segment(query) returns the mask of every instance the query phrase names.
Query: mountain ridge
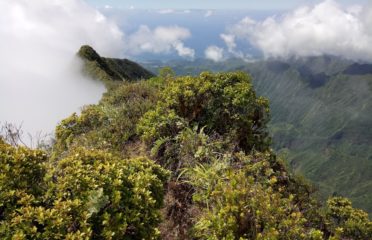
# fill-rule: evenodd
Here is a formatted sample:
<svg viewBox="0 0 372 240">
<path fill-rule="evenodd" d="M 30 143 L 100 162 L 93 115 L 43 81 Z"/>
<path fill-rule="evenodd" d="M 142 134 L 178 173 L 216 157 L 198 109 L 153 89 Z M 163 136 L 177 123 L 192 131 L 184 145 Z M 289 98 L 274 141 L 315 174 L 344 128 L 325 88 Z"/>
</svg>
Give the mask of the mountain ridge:
<svg viewBox="0 0 372 240">
<path fill-rule="evenodd" d="M 155 76 L 154 74 L 147 70 L 137 63 L 127 59 L 123 59 L 109 58 L 101 57 L 92 47 L 87 45 L 83 45 L 79 50 L 77 54 L 84 62 L 84 70 L 87 74 L 97 78 L 104 81 L 130 81 L 142 79 L 147 79 Z"/>
</svg>

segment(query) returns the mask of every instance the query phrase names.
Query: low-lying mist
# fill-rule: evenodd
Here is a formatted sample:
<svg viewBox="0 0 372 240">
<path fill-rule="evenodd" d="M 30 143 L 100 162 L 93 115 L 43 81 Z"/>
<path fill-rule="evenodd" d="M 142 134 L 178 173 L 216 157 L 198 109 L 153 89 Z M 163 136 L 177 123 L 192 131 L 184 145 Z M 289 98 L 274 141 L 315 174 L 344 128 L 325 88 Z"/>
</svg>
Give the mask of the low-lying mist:
<svg viewBox="0 0 372 240">
<path fill-rule="evenodd" d="M 122 47 L 122 33 L 114 23 L 110 22 L 97 11 L 79 0 L 57 0 L 53 1 L 45 0 L 28 1 L 24 0 L 2 0 L 0 6 L 0 124 L 7 122 L 22 126 L 23 132 L 34 135 L 41 131 L 48 134 L 53 131 L 57 123 L 79 109 L 84 105 L 97 102 L 105 89 L 101 83 L 82 75 L 82 62 L 76 57 L 76 53 L 81 45 L 86 44 L 91 45 L 104 55 L 117 56 Z"/>
</svg>

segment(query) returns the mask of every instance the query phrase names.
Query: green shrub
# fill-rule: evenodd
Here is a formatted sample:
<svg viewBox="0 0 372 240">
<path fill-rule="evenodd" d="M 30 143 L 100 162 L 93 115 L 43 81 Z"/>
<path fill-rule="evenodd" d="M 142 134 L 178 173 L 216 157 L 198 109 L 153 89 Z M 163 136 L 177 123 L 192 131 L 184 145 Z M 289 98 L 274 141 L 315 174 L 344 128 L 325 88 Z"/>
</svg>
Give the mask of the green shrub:
<svg viewBox="0 0 372 240">
<path fill-rule="evenodd" d="M 352 206 L 351 201 L 345 198 L 339 197 L 335 197 L 328 199 L 327 204 L 327 212 L 326 210 L 327 224 L 329 229 L 333 234 L 334 239 L 346 239 L 365 240 L 372 239 L 372 222 L 370 221 L 367 213 L 359 209 L 354 209 Z"/>
<path fill-rule="evenodd" d="M 79 148 L 72 150 L 68 156 L 56 162 L 50 162 L 42 151 L 16 148 L 0 142 L 0 201 L 0 239 L 155 239 L 158 235 L 157 226 L 161 220 L 159 210 L 163 205 L 164 186 L 168 173 L 150 160 L 141 157 L 125 160 L 104 151 L 90 150 Z"/>
<path fill-rule="evenodd" d="M 54 146 L 55 152 L 59 154 L 67 150 L 76 139 L 80 135 L 85 134 L 94 129 L 100 128 L 103 124 L 107 123 L 109 119 L 104 112 L 102 107 L 95 105 L 91 105 L 84 107 L 80 116 L 75 113 L 70 116 L 62 121 L 56 128 L 55 134 L 56 142 Z"/>
<path fill-rule="evenodd" d="M 277 190 L 275 186 L 278 180 L 276 174 L 271 168 L 266 156 L 261 154 L 254 156 L 247 156 L 239 153 L 236 157 L 240 160 L 235 167 L 233 163 L 235 161 L 228 158 L 208 164 L 200 165 L 196 167 L 188 169 L 187 174 L 189 181 L 195 189 L 194 200 L 201 210 L 194 228 L 194 234 L 199 239 L 295 239 L 322 239 L 323 233 L 320 231 L 306 226 L 307 220 L 294 201 L 294 195 L 286 196 L 284 188 Z"/>
<path fill-rule="evenodd" d="M 187 124 L 184 119 L 177 115 L 174 110 L 163 109 L 159 106 L 154 110 L 152 110 L 146 113 L 141 120 L 140 124 L 138 125 L 137 130 L 142 134 L 142 138 L 145 142 L 150 144 L 162 138 L 170 137 L 174 137 L 183 129 L 187 126 Z"/>
<path fill-rule="evenodd" d="M 7 144 L 0 139 L 0 222 L 6 219 L 20 206 L 24 204 L 33 204 L 39 202 L 46 188 L 46 185 L 43 179 L 46 173 L 46 167 L 47 155 L 43 152 L 39 150 L 32 150 L 22 147 L 16 148 Z M 0 235 L 1 233 L 1 227 L 0 229 Z"/>
<path fill-rule="evenodd" d="M 54 145 L 54 156 L 58 157 L 70 148 L 74 146 L 84 146 L 90 148 L 96 148 L 105 150 L 122 152 L 124 155 L 126 150 L 125 145 L 136 136 L 136 125 L 139 119 L 148 111 L 154 107 L 154 104 L 157 100 L 157 89 L 146 82 L 138 82 L 134 83 L 124 83 L 111 89 L 106 93 L 98 105 L 92 105 L 84 107 L 80 115 L 75 114 L 63 120 L 56 128 L 56 142 Z"/>
<path fill-rule="evenodd" d="M 80 208 L 82 219 L 86 219 L 93 232 L 91 237 L 109 239 L 111 235 L 113 239 L 121 239 L 125 238 L 138 239 L 148 238 L 156 233 L 156 227 L 159 222 L 160 218 L 158 210 L 162 205 L 163 199 L 163 185 L 167 177 L 166 172 L 159 166 L 144 158 L 129 159 L 125 161 L 111 155 L 111 154 L 98 151 L 87 151 L 83 149 L 77 149 L 68 157 L 61 160 L 50 176 L 57 181 L 50 187 L 48 195 L 53 198 L 54 197 L 62 201 L 68 200 L 73 201 L 78 200 L 84 204 Z"/>
<path fill-rule="evenodd" d="M 252 85 L 251 79 L 247 74 L 240 72 L 212 74 L 205 72 L 196 77 L 187 76 L 175 78 L 173 81 L 169 81 L 167 86 L 162 92 L 156 109 L 146 114 L 140 121 L 138 130 L 148 142 L 155 142 L 159 137 L 175 136 L 177 132 L 166 131 L 166 128 L 185 122 L 192 128 L 195 126 L 205 127 L 207 132 L 215 132 L 221 135 L 229 135 L 234 142 L 242 149 L 247 152 L 255 149 L 260 151 L 268 149 L 270 143 L 266 129 L 266 125 L 269 119 L 269 109 L 267 99 L 261 97 L 257 98 Z M 182 131 L 182 127 L 175 130 Z"/>
</svg>

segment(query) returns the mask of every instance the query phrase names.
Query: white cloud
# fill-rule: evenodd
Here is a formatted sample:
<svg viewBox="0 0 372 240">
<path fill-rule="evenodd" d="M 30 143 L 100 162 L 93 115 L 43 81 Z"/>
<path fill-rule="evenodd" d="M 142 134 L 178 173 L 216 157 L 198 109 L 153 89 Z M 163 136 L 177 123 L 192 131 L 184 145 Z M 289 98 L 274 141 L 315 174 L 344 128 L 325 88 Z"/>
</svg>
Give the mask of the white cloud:
<svg viewBox="0 0 372 240">
<path fill-rule="evenodd" d="M 247 17 L 243 19 L 230 30 L 229 34 L 239 39 L 247 40 L 262 51 L 266 57 L 314 56 L 325 54 L 335 55 L 358 60 L 372 60 L 372 30 L 371 26 L 372 20 L 372 7 L 355 6 L 347 8 L 343 7 L 332 0 L 327 0 L 314 6 L 306 6 L 299 8 L 294 11 L 280 17 L 271 17 L 261 22 L 257 22 Z M 229 41 L 225 41 L 229 47 Z M 233 48 L 232 40 L 230 44 Z"/>
<path fill-rule="evenodd" d="M 79 0 L 37 0 L 33 1 L 23 0 L 0 0 L 0 120 L 3 124 L 6 121 L 18 124 L 22 122 L 26 132 L 34 134 L 38 131 L 50 132 L 54 130 L 56 123 L 80 108 L 82 105 L 97 102 L 105 88 L 101 84 L 89 79 L 81 74 L 81 62 L 75 58 L 75 54 L 81 45 L 88 44 L 96 48 L 100 53 L 110 56 L 117 56 L 122 48 L 122 34 L 118 27 L 107 19 L 96 10 Z"/>
<path fill-rule="evenodd" d="M 186 47 L 185 47 L 183 43 L 179 41 L 176 41 L 173 45 L 173 46 L 177 52 L 179 56 L 187 58 L 194 58 L 195 55 L 195 51 L 193 49 Z"/>
<path fill-rule="evenodd" d="M 213 15 L 213 11 L 211 10 L 207 10 L 204 16 L 205 17 L 207 18 Z"/>
<path fill-rule="evenodd" d="M 159 26 L 152 30 L 146 25 L 143 25 L 139 27 L 138 31 L 127 37 L 127 49 L 128 54 L 136 55 L 147 52 L 159 54 L 160 53 L 169 53 L 173 51 L 177 52 L 179 56 L 184 57 L 193 58 L 195 54 L 194 50 L 185 46 L 183 41 L 191 36 L 191 34 L 189 30 L 185 28 L 174 26 L 169 27 Z"/>
<path fill-rule="evenodd" d="M 104 8 L 107 9 L 112 9 L 113 7 L 109 5 L 105 5 Z"/>
<path fill-rule="evenodd" d="M 246 57 L 242 51 L 240 51 L 236 50 L 237 46 L 236 41 L 236 36 L 233 34 L 220 34 L 220 38 L 224 41 L 227 47 L 229 53 L 231 53 L 234 57 L 246 59 L 250 58 L 250 55 L 247 54 Z"/>
<path fill-rule="evenodd" d="M 223 49 L 213 45 L 207 48 L 204 53 L 206 58 L 212 60 L 216 62 L 223 60 Z"/>
<path fill-rule="evenodd" d="M 220 34 L 221 39 L 224 41 L 227 47 L 229 52 L 234 52 L 236 47 L 237 47 L 235 40 L 235 35 L 231 34 Z"/>
</svg>

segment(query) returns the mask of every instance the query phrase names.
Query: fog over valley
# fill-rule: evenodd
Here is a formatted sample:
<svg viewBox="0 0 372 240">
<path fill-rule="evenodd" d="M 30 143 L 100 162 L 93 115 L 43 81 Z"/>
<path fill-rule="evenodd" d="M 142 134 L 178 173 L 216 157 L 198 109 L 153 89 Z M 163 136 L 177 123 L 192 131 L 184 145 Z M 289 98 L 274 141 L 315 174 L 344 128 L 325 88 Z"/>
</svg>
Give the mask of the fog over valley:
<svg viewBox="0 0 372 240">
<path fill-rule="evenodd" d="M 50 1 L 44 0 L 32 1 L 16 1 L 6 0 L 0 2 L 0 37 L 1 41 L 0 48 L 0 123 L 8 122 L 18 125 L 22 124 L 24 133 L 29 133 L 34 135 L 40 131 L 44 133 L 49 133 L 53 131 L 57 123 L 86 104 L 95 103 L 99 100 L 104 90 L 103 84 L 98 81 L 93 80 L 82 74 L 82 62 L 75 55 L 82 44 L 92 44 L 103 53 L 109 56 L 119 56 L 122 45 L 120 30 L 96 10 L 83 2 L 74 0 L 60 1 Z"/>
</svg>

